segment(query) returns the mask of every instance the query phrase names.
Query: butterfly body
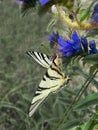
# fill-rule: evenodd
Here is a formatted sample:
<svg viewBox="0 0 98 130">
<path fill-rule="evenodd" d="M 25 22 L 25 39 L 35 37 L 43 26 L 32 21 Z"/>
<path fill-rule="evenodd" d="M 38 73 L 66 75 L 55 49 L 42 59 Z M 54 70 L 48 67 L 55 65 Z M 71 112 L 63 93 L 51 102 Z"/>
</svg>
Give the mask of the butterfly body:
<svg viewBox="0 0 98 130">
<path fill-rule="evenodd" d="M 36 52 L 28 51 L 30 52 L 27 52 L 30 56 L 34 58 L 40 65 L 46 68 L 47 68 L 47 70 L 40 83 L 38 88 L 37 89 L 35 93 L 35 95 L 32 101 L 29 113 L 29 116 L 32 116 L 38 107 L 47 97 L 50 93 L 52 93 L 57 92 L 64 84 L 68 84 L 66 83 L 68 82 L 70 78 L 62 72 L 60 66 L 59 68 L 60 61 L 59 63 L 59 59 L 57 56 L 56 58 L 52 60 L 45 54 L 40 53 Z"/>
</svg>

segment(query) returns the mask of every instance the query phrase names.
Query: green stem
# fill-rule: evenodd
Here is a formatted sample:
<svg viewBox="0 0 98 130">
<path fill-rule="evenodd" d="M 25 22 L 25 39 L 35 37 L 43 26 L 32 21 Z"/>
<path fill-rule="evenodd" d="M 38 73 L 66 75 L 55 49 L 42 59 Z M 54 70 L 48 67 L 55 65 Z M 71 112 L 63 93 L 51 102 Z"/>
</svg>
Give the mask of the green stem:
<svg viewBox="0 0 98 130">
<path fill-rule="evenodd" d="M 59 129 L 61 125 L 62 124 L 66 121 L 73 109 L 73 106 L 77 100 L 78 102 L 84 92 L 87 88 L 94 77 L 98 71 L 97 68 L 92 75 L 88 77 L 88 78 L 82 86 L 77 95 L 71 104 L 68 108 L 66 112 L 64 113 L 64 117 L 58 124 L 54 130 L 59 130 Z"/>
</svg>

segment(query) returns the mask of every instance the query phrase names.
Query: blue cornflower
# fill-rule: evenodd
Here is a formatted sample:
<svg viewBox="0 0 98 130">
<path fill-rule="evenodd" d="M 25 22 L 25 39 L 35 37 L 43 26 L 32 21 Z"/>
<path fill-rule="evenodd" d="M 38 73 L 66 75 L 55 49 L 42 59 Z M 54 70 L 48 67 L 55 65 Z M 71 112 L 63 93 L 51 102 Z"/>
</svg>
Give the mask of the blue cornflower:
<svg viewBox="0 0 98 130">
<path fill-rule="evenodd" d="M 82 52 L 82 54 L 84 53 L 93 55 L 91 54 L 98 54 L 98 50 L 96 48 L 96 44 L 94 40 L 93 40 L 88 43 L 88 41 L 86 37 L 86 36 L 79 37 L 78 33 L 75 31 L 74 32 L 72 35 L 70 40 L 67 40 L 63 38 L 64 37 L 58 34 L 60 33 L 56 32 L 57 33 L 53 32 L 53 34 L 51 34 L 48 38 L 49 43 L 53 43 L 52 46 L 53 47 L 55 43 L 59 44 L 59 51 L 63 53 L 64 55 L 64 56 L 68 57 L 70 56 L 74 56 L 78 54 L 79 56 Z"/>
<path fill-rule="evenodd" d="M 72 39 L 68 41 L 66 40 L 61 36 L 60 37 L 58 40 L 58 44 L 60 45 L 60 51 L 63 52 L 64 55 L 68 57 L 69 56 L 71 56 L 78 53 L 82 52 L 81 41 L 81 40 L 76 32 L 75 31 L 72 35 Z"/>
<path fill-rule="evenodd" d="M 59 38 L 59 33 L 57 32 L 53 32 L 52 34 L 48 36 L 48 38 L 49 44 L 50 42 L 53 43 L 57 43 Z"/>
<path fill-rule="evenodd" d="M 90 50 L 89 51 L 90 54 L 98 54 L 98 50 L 96 48 L 96 44 L 94 40 L 91 40 L 89 43 Z"/>
<path fill-rule="evenodd" d="M 43 5 L 47 4 L 50 0 L 40 0 L 41 5 Z"/>
<path fill-rule="evenodd" d="M 81 38 L 81 42 L 84 50 L 86 52 L 88 52 L 88 42 L 86 36 L 82 36 Z"/>
<path fill-rule="evenodd" d="M 98 2 L 94 7 L 94 11 L 92 15 L 92 20 L 97 23 L 98 23 Z"/>
</svg>

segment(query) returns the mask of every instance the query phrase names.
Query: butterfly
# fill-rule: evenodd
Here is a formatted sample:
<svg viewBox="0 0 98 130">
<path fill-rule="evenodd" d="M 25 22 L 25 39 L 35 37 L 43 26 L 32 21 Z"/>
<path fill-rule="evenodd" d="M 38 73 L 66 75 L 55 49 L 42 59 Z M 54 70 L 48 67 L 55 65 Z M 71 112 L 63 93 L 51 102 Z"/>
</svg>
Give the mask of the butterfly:
<svg viewBox="0 0 98 130">
<path fill-rule="evenodd" d="M 29 116 L 31 117 L 42 102 L 47 98 L 50 93 L 53 93 L 60 89 L 63 85 L 68 83 L 70 79 L 69 77 L 62 72 L 60 66 L 59 67 L 60 62 L 59 58 L 57 56 L 52 60 L 48 55 L 41 53 L 32 51 L 28 51 L 27 54 L 32 57 L 33 57 L 34 60 L 38 63 L 45 68 L 47 68 L 47 70 L 36 91 L 33 99 L 31 103 L 31 106 L 29 112 Z"/>
</svg>

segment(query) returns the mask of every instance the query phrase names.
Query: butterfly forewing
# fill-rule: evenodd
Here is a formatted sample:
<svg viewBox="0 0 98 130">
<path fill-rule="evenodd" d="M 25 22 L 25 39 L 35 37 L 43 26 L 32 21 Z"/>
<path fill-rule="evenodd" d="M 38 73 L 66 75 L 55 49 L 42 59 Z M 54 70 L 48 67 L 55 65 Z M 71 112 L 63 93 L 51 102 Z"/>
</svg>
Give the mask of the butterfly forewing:
<svg viewBox="0 0 98 130">
<path fill-rule="evenodd" d="M 42 53 L 30 51 L 28 52 L 27 53 L 27 54 L 34 58 L 36 62 L 40 64 L 42 66 L 46 68 L 49 68 L 52 63 L 51 58 L 47 55 Z"/>
</svg>

